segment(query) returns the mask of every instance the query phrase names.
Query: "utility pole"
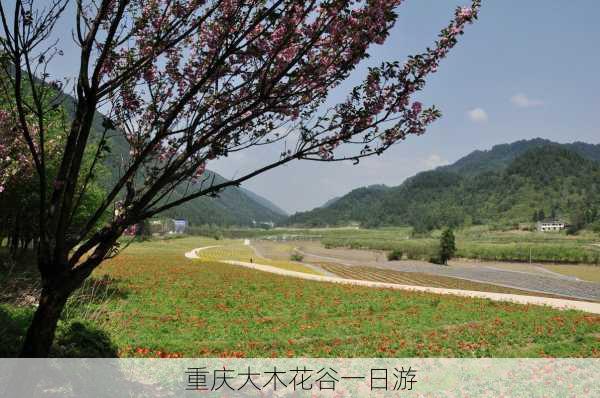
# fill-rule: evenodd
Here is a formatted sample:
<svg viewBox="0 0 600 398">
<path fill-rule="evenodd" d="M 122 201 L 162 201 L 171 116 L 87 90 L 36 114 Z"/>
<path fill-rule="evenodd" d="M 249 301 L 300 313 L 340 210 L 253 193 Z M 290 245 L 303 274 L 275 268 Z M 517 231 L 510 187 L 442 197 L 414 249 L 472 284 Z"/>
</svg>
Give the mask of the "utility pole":
<svg viewBox="0 0 600 398">
<path fill-rule="evenodd" d="M 532 261 L 532 247 L 530 247 L 530 253 L 529 260 L 530 260 L 529 262 L 531 265 Z"/>
</svg>

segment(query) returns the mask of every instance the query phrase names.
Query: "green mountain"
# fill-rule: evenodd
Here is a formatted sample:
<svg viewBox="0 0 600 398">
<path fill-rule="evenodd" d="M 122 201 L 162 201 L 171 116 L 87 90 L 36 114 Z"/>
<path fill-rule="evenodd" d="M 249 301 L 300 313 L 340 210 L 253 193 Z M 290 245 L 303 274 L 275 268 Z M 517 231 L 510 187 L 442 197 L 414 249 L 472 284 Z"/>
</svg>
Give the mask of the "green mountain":
<svg viewBox="0 0 600 398">
<path fill-rule="evenodd" d="M 506 168 L 517 157 L 532 149 L 548 146 L 558 146 L 575 152 L 588 159 L 600 161 L 600 144 L 596 145 L 578 142 L 567 144 L 558 144 L 549 140 L 540 138 L 517 141 L 513 143 L 497 145 L 488 150 L 484 151 L 477 150 L 460 159 L 452 165 L 444 166 L 437 169 L 455 172 L 462 175 L 476 175 L 488 171 L 495 171 Z"/>
<path fill-rule="evenodd" d="M 245 226 L 252 225 L 253 221 L 260 222 L 281 222 L 287 217 L 287 213 L 268 200 L 246 189 L 238 187 L 228 187 L 215 197 L 204 197 L 198 198 L 172 209 L 165 211 L 162 215 L 170 217 L 184 218 L 194 225 L 208 224 Z M 104 137 L 110 150 L 106 155 L 102 164 L 96 172 L 100 185 L 107 189 L 113 186 L 120 175 L 123 160 L 129 157 L 129 147 L 122 134 L 114 129 L 108 128 Z M 90 145 L 97 144 L 102 137 L 102 133 L 107 125 L 107 118 L 97 111 L 93 121 Z M 73 116 L 75 112 L 75 98 L 64 92 L 60 102 L 67 115 Z M 183 185 L 177 188 L 171 199 L 175 199 L 182 196 L 186 192 Z M 213 172 L 208 172 L 215 175 L 215 184 L 225 181 L 223 177 Z M 14 76 L 14 72 L 9 66 L 9 75 Z"/>
<path fill-rule="evenodd" d="M 174 218 L 184 218 L 194 225 L 213 224 L 224 226 L 230 225 L 243 226 L 250 226 L 254 222 L 272 222 L 277 223 L 283 221 L 287 216 L 283 211 L 266 199 L 248 190 L 237 187 L 229 187 L 224 190 L 216 197 L 205 196 L 192 200 L 172 209 L 165 211 L 162 215 Z M 207 171 L 210 176 L 214 175 L 214 183 L 219 184 L 227 180 L 215 172 Z M 183 188 L 177 188 L 173 198 L 177 197 L 182 192 Z"/>
<path fill-rule="evenodd" d="M 543 139 L 537 139 L 496 146 L 488 151 L 476 151 L 448 166 L 417 174 L 396 187 L 377 186 L 356 189 L 329 205 L 307 212 L 294 214 L 287 220 L 287 224 L 311 226 L 340 225 L 357 222 L 364 226 L 411 225 L 420 230 L 474 223 L 512 223 L 532 221 L 534 212 L 538 218 L 541 209 L 543 214 L 572 220 L 584 214 L 588 222 L 592 222 L 600 217 L 600 204 L 597 199 L 600 195 L 600 146 L 582 143 L 558 144 Z"/>
<path fill-rule="evenodd" d="M 230 187 L 225 189 L 215 197 L 202 197 L 192 200 L 177 207 L 163 212 L 161 216 L 187 219 L 192 225 L 213 224 L 221 226 L 233 225 L 240 226 L 250 226 L 254 222 L 272 222 L 277 223 L 282 221 L 287 217 L 287 213 L 268 200 L 255 193 L 240 187 Z M 121 170 L 122 161 L 128 157 L 128 146 L 122 134 L 113 129 L 108 129 L 106 137 L 110 151 L 104 160 L 105 175 L 103 183 L 107 188 L 112 186 L 119 177 Z M 106 119 L 101 113 L 97 113 L 93 123 L 93 133 L 92 141 L 97 142 L 102 135 Z M 65 102 L 65 107 L 68 113 L 73 114 L 74 106 L 74 99 L 68 95 Z M 183 183 L 182 186 L 176 188 L 171 200 L 177 199 L 186 193 Z M 214 174 L 214 183 L 218 184 L 227 180 L 213 171 L 207 171 L 210 179 Z"/>
<path fill-rule="evenodd" d="M 269 200 L 249 190 L 242 188 L 240 188 L 243 193 L 254 201 L 266 208 L 279 215 L 286 217 L 290 215 L 284 210 Z"/>
</svg>

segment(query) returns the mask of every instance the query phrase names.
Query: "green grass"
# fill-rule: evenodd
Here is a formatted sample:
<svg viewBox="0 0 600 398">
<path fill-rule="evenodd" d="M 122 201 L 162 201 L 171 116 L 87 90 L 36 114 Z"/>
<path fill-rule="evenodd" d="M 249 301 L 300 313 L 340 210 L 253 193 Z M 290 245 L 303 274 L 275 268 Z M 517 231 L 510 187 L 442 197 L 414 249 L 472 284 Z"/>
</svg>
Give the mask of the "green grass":
<svg viewBox="0 0 600 398">
<path fill-rule="evenodd" d="M 473 227 L 456 231 L 457 257 L 493 261 L 543 262 L 556 263 L 575 263 L 600 264 L 600 246 L 596 245 L 600 240 L 597 234 L 586 233 L 576 236 L 568 236 L 564 233 L 548 233 L 521 231 L 494 231 L 484 227 Z M 336 233 L 333 229 L 323 236 L 321 240 L 326 247 L 347 247 L 355 249 L 365 249 L 390 251 L 397 250 L 403 252 L 409 259 L 422 260 L 426 261 L 437 254 L 439 243 L 439 235 L 436 231 L 429 237 L 408 238 L 409 234 L 406 229 L 382 229 L 380 230 L 362 230 L 352 233 Z"/>
<path fill-rule="evenodd" d="M 187 238 L 160 242 L 134 243 L 120 255 L 104 264 L 94 275 L 106 291 L 114 292 L 92 300 L 71 303 L 68 315 L 59 328 L 59 342 L 73 351 L 78 342 L 86 342 L 98 331 L 103 332 L 121 356 L 250 357 L 292 356 L 325 357 L 535 357 L 546 356 L 569 357 L 600 357 L 600 317 L 575 311 L 559 311 L 543 307 L 494 302 L 487 300 L 321 283 L 288 278 L 211 261 L 191 261 L 182 256 L 185 251 L 208 245 L 201 239 Z M 32 309 L 17 309 L 4 305 L 2 313 L 12 322 L 11 335 L 2 333 L 3 344 L 16 346 Z"/>
<path fill-rule="evenodd" d="M 349 227 L 345 228 L 286 228 L 264 229 L 252 229 L 248 228 L 238 229 L 233 228 L 225 229 L 196 229 L 195 232 L 203 236 L 208 236 L 212 237 L 216 231 L 225 237 L 233 239 L 248 238 L 280 238 L 284 237 L 288 240 L 293 240 L 297 239 L 304 240 L 310 239 L 314 240 L 333 239 L 359 239 L 372 241 L 405 238 L 410 235 L 411 228 L 405 227 L 396 227 L 372 229 L 362 229 L 354 227 Z"/>
<path fill-rule="evenodd" d="M 544 265 L 544 269 L 545 268 L 551 271 L 559 273 L 564 275 L 573 276 L 585 281 L 596 282 L 600 283 L 600 267 L 591 265 L 579 265 L 575 266 L 571 265 Z"/>
<path fill-rule="evenodd" d="M 121 256 L 108 263 L 102 271 L 118 281 L 118 285 L 129 291 L 127 297 L 116 301 L 103 326 L 124 355 L 145 355 L 160 352 L 179 353 L 185 356 L 420 356 L 588 356 L 599 355 L 600 318 L 572 311 L 562 312 L 539 307 L 497 303 L 481 300 L 333 285 L 291 279 L 213 262 L 186 261 L 180 254 L 187 249 L 203 245 L 192 241 L 180 240 L 168 242 L 134 245 Z"/>
<path fill-rule="evenodd" d="M 204 261 L 210 261 L 231 260 L 247 262 L 253 261 L 262 264 L 293 271 L 314 274 L 318 274 L 318 272 L 311 268 L 298 263 L 298 260 L 287 261 L 273 260 L 258 256 L 251 247 L 244 245 L 242 240 L 219 240 L 217 241 L 203 240 L 201 247 L 220 245 L 219 246 L 203 250 L 197 252 L 198 257 Z"/>
<path fill-rule="evenodd" d="M 105 331 L 101 330 L 98 326 L 92 322 L 79 319 L 64 319 L 59 322 L 53 346 L 50 355 L 54 357 L 118 357 L 118 350 Z M 6 304 L 0 304 L 0 357 L 12 357 L 17 356 L 27 327 L 33 315 L 33 310 L 29 308 L 18 307 Z"/>
</svg>

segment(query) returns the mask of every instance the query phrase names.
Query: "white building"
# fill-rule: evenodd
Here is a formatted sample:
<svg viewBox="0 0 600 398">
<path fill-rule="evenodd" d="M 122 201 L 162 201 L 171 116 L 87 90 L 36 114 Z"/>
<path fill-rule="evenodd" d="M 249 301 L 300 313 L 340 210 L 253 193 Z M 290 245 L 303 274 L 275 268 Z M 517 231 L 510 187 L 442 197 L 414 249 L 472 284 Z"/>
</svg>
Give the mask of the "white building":
<svg viewBox="0 0 600 398">
<path fill-rule="evenodd" d="M 543 232 L 560 231 L 566 228 L 566 224 L 565 223 L 561 221 L 551 220 L 543 220 L 545 221 L 538 222 L 537 225 L 537 230 Z"/>
<path fill-rule="evenodd" d="M 186 232 L 187 226 L 187 220 L 183 219 L 173 219 L 172 221 L 174 224 L 174 232 L 177 233 L 181 234 Z"/>
<path fill-rule="evenodd" d="M 274 222 L 270 221 L 258 221 L 258 222 L 255 220 L 252 221 L 253 227 L 263 228 L 267 228 L 270 229 L 274 228 L 275 224 Z"/>
</svg>

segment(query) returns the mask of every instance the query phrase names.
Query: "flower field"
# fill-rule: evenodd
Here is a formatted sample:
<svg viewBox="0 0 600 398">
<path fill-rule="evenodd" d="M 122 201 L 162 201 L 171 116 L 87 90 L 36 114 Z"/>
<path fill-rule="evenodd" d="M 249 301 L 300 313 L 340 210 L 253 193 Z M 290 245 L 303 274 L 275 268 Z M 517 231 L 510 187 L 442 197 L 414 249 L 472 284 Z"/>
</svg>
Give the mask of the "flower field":
<svg viewBox="0 0 600 398">
<path fill-rule="evenodd" d="M 127 292 L 126 298 L 115 300 L 107 307 L 107 319 L 102 325 L 119 348 L 120 356 L 146 356 L 151 354 L 191 356 L 266 357 L 277 356 L 350 357 L 391 356 L 509 357 L 514 356 L 600 356 L 600 317 L 573 311 L 558 311 L 540 307 L 500 303 L 483 300 L 355 287 L 296 280 L 209 261 L 189 261 L 180 254 L 194 247 L 206 246 L 193 239 L 184 239 L 161 243 L 136 244 L 103 267 L 102 272 L 117 280 L 117 284 Z M 161 246 L 159 253 L 152 250 L 155 245 Z"/>
<path fill-rule="evenodd" d="M 98 331 L 115 347 L 115 355 L 127 357 L 375 357 L 600 357 L 600 317 L 576 311 L 560 311 L 538 306 L 527 306 L 460 297 L 332 284 L 298 280 L 215 262 L 220 253 L 207 251 L 207 259 L 189 260 L 182 255 L 194 248 L 224 243 L 206 239 L 186 238 L 133 244 L 120 255 L 104 264 L 94 275 L 97 284 L 85 294 L 87 302 L 70 302 L 60 324 L 56 350 L 67 353 L 77 341 L 84 339 L 89 347 L 89 330 Z M 25 324 L 32 310 L 0 305 L 0 314 L 10 315 L 14 327 Z M 18 347 L 18 329 L 1 332 L 4 347 Z M 243 246 L 236 253 L 241 256 L 248 254 Z"/>
</svg>

